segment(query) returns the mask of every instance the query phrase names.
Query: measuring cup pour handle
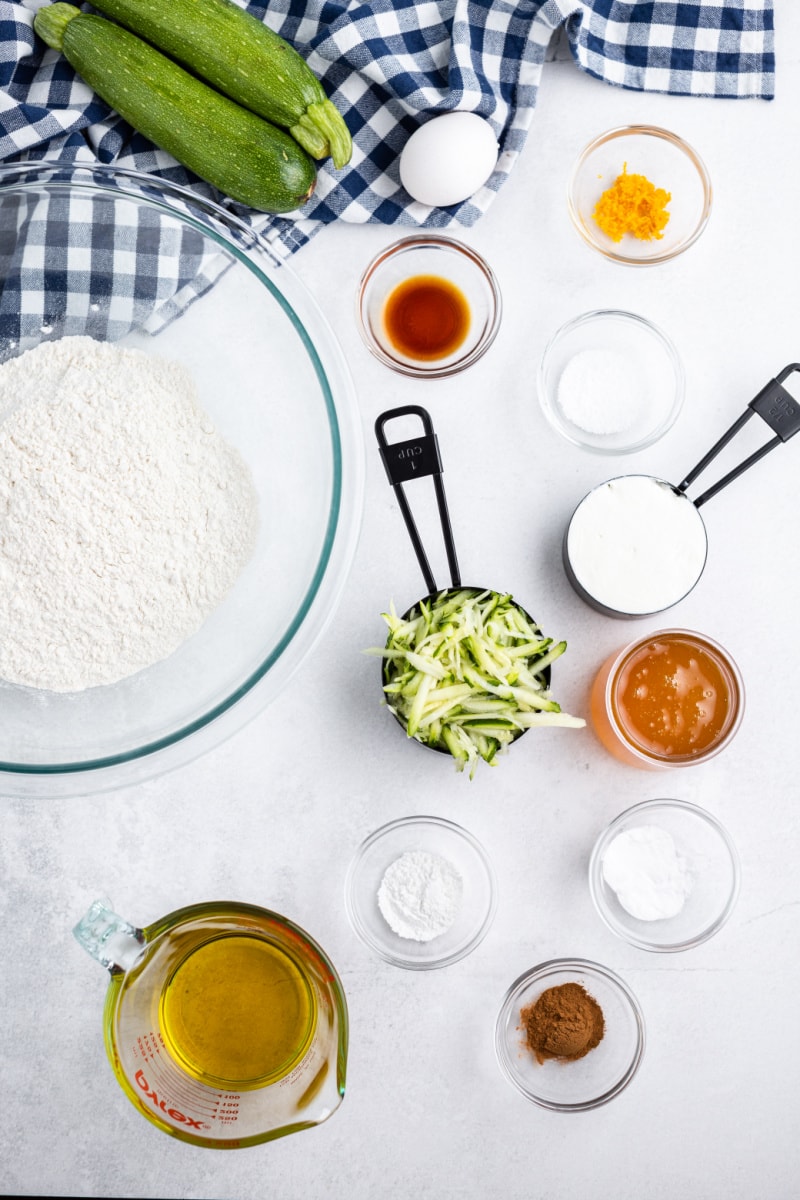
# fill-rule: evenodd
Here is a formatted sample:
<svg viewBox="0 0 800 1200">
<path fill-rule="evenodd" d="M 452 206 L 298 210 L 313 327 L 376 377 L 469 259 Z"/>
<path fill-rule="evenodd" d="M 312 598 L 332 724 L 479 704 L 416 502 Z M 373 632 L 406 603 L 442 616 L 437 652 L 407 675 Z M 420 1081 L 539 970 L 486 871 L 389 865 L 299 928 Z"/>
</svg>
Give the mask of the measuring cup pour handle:
<svg viewBox="0 0 800 1200">
<path fill-rule="evenodd" d="M 145 944 L 144 932 L 125 921 L 111 910 L 109 901 L 101 899 L 94 902 L 86 914 L 74 928 L 73 933 L 80 945 L 97 961 L 111 972 L 128 970 L 140 955 Z"/>
</svg>

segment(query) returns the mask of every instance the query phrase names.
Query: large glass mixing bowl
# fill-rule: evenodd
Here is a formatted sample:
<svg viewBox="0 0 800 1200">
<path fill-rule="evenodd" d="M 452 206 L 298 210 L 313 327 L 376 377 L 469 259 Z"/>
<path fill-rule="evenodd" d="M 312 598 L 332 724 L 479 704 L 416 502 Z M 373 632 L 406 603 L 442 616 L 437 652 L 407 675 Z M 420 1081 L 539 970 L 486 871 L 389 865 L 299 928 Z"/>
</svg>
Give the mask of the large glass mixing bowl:
<svg viewBox="0 0 800 1200">
<path fill-rule="evenodd" d="M 258 495 L 260 527 L 255 553 L 234 587 L 203 627 L 167 659 L 116 684 L 62 694 L 0 682 L 0 792 L 34 794 L 95 790 L 136 780 L 187 761 L 225 738 L 276 696 L 321 637 L 339 599 L 355 548 L 362 509 L 364 468 L 361 429 L 352 382 L 340 348 L 311 296 L 261 237 L 232 213 L 187 190 L 130 170 L 38 163 L 0 167 L 0 363 L 44 341 L 72 335 L 89 335 L 180 362 L 192 372 L 201 405 L 250 466 Z"/>
</svg>

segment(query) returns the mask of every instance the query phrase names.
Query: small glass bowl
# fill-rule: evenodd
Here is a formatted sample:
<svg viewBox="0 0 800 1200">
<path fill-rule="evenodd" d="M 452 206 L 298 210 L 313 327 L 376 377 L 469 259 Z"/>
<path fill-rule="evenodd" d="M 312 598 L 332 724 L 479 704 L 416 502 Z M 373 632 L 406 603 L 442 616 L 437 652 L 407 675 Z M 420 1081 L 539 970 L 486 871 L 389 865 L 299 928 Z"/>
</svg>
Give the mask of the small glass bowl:
<svg viewBox="0 0 800 1200">
<path fill-rule="evenodd" d="M 617 816 L 599 836 L 592 851 L 589 864 L 589 888 L 596 909 L 608 928 L 619 937 L 642 950 L 667 953 L 690 949 L 708 940 L 725 924 L 734 908 L 740 888 L 740 866 L 737 851 L 727 831 L 715 817 L 693 803 L 671 799 L 657 799 L 637 804 Z M 694 878 L 693 886 L 680 912 L 672 918 L 646 921 L 635 918 L 621 905 L 614 890 L 605 882 L 602 869 L 604 854 L 618 834 L 643 825 L 654 825 L 672 834 L 679 855 L 685 859 Z"/>
<path fill-rule="evenodd" d="M 620 310 L 595 310 L 580 315 L 565 323 L 550 340 L 543 354 L 538 373 L 538 395 L 544 415 L 555 430 L 575 446 L 599 454 L 628 454 L 652 445 L 672 427 L 683 405 L 685 383 L 684 370 L 675 346 L 664 332 L 642 316 Z M 611 352 L 618 359 L 626 360 L 639 395 L 638 407 L 630 423 L 624 428 L 608 432 L 601 431 L 596 432 L 583 428 L 565 412 L 560 394 L 560 383 L 568 365 L 578 354 L 602 352 Z M 597 391 L 598 402 L 602 400 L 602 390 Z"/>
<path fill-rule="evenodd" d="M 455 823 L 434 816 L 411 816 L 390 822 L 372 833 L 359 847 L 349 867 L 345 883 L 345 906 L 352 926 L 362 941 L 380 957 L 395 966 L 415 970 L 435 969 L 455 963 L 473 951 L 484 938 L 494 918 L 496 907 L 496 882 L 493 868 L 483 848 L 474 836 Z M 377 895 L 385 871 L 400 855 L 412 851 L 422 851 L 446 858 L 460 873 L 463 883 L 462 904 L 454 924 L 442 934 L 424 943 L 401 937 L 392 930 L 379 909 Z"/>
<path fill-rule="evenodd" d="M 644 1018 L 636 997 L 622 980 L 606 967 L 584 959 L 556 959 L 540 964 L 522 975 L 512 984 L 505 997 L 496 1022 L 495 1047 L 501 1069 L 509 1081 L 530 1101 L 542 1107 L 564 1112 L 583 1111 L 601 1106 L 620 1094 L 632 1080 L 643 1057 L 645 1042 Z M 520 1023 L 520 1011 L 534 1003 L 545 990 L 571 982 L 580 984 L 597 1001 L 603 1012 L 606 1030 L 598 1046 L 576 1061 L 547 1060 L 541 1064 L 525 1045 Z"/>
<path fill-rule="evenodd" d="M 611 261 L 634 266 L 643 266 L 666 262 L 684 251 L 698 239 L 709 219 L 712 201 L 712 187 L 706 167 L 696 151 L 678 136 L 662 128 L 638 125 L 616 128 L 598 136 L 585 147 L 575 164 L 568 188 L 568 209 L 576 229 L 586 243 Z M 644 242 L 627 233 L 616 243 L 602 231 L 593 218 L 595 207 L 603 192 L 612 185 L 625 166 L 630 174 L 643 174 L 657 187 L 662 187 L 672 195 L 667 208 L 670 218 L 661 238 Z"/>
<path fill-rule="evenodd" d="M 380 361 L 400 374 L 425 379 L 445 378 L 460 372 L 477 362 L 487 351 L 497 335 L 502 315 L 502 301 L 499 287 L 491 268 L 478 253 L 455 239 L 439 234 L 419 233 L 403 239 L 389 246 L 374 258 L 362 276 L 357 295 L 357 324 L 363 340 L 368 348 Z M 407 356 L 391 342 L 384 317 L 387 300 L 399 285 L 416 276 L 433 276 L 448 282 L 460 291 L 469 309 L 469 325 L 464 339 L 452 353 L 440 358 L 425 360 Z"/>
</svg>

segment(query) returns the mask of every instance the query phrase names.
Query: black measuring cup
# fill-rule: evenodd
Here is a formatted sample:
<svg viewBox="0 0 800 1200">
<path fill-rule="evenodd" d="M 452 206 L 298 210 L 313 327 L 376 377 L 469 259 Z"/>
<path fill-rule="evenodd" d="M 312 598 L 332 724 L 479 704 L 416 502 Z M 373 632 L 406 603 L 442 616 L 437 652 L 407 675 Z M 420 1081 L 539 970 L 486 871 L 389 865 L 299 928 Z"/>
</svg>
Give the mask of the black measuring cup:
<svg viewBox="0 0 800 1200">
<path fill-rule="evenodd" d="M 565 572 L 576 593 L 590 606 L 610 617 L 635 618 L 656 615 L 683 600 L 699 582 L 707 560 L 708 536 L 699 508 L 767 454 L 800 431 L 800 405 L 782 385 L 793 372 L 800 372 L 800 363 L 785 366 L 756 396 L 737 419 L 677 487 L 657 477 L 628 475 L 605 481 L 589 492 L 575 509 L 565 532 L 562 549 Z M 775 435 L 692 501 L 686 493 L 689 487 L 756 413 Z M 677 565 L 672 591 L 665 584 L 663 602 L 654 602 L 657 589 L 651 579 L 659 567 L 658 558 L 672 555 Z M 636 588 L 631 584 L 627 604 L 619 602 L 626 589 L 625 581 L 619 578 L 627 562 L 643 575 L 637 604 L 632 604 Z M 648 524 L 647 515 L 625 507 L 651 500 L 658 500 L 659 521 Z M 602 506 L 610 515 L 607 528 L 592 523 Z"/>
<path fill-rule="evenodd" d="M 485 593 L 505 595 L 492 589 L 462 584 L 442 477 L 442 466 L 438 442 L 430 416 L 424 408 L 416 405 L 407 405 L 383 412 L 374 423 L 382 460 L 390 483 L 395 493 L 428 592 L 403 614 L 403 620 L 409 621 L 420 615 L 421 605 L 428 601 L 454 596 L 463 591 L 474 597 Z M 451 580 L 449 588 L 438 588 L 403 486 L 416 478 L 432 477 L 437 501 L 438 512 Z M 420 417 L 423 431 L 420 436 L 391 444 L 387 441 L 385 427 L 389 421 L 406 416 Z M 392 660 L 386 658 L 382 663 L 381 676 L 382 684 L 390 683 L 392 678 Z M 545 691 L 550 687 L 551 669 L 547 664 L 536 676 Z M 527 611 L 514 600 L 513 604 L 533 627 L 538 629 L 537 624 Z M 405 722 L 387 696 L 387 704 L 398 722 L 405 728 Z M 420 743 L 443 753 L 450 753 L 446 746 L 434 743 Z M 515 741 L 528 729 L 519 728 L 508 741 Z"/>
</svg>

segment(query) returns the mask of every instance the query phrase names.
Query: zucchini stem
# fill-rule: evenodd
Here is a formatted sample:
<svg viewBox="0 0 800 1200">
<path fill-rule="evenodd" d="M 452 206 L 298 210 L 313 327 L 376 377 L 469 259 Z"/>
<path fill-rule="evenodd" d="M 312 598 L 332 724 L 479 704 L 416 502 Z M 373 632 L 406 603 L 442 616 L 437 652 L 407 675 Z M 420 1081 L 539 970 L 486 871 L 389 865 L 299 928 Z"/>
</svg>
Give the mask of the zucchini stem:
<svg viewBox="0 0 800 1200">
<path fill-rule="evenodd" d="M 310 104 L 300 121 L 302 125 L 307 117 L 313 126 L 322 133 L 328 143 L 335 168 L 340 169 L 349 162 L 352 154 L 352 138 L 341 114 L 331 101 L 327 99 L 323 102 Z"/>
<path fill-rule="evenodd" d="M 290 127 L 289 131 L 292 136 L 313 158 L 320 159 L 327 157 L 331 154 L 330 144 L 327 137 L 309 116 L 307 111 L 300 118 L 298 122 Z"/>
<path fill-rule="evenodd" d="M 70 4 L 58 2 L 39 10 L 34 19 L 34 30 L 50 48 L 60 51 L 63 49 L 64 32 L 71 21 L 81 15 L 80 10 Z"/>
</svg>

